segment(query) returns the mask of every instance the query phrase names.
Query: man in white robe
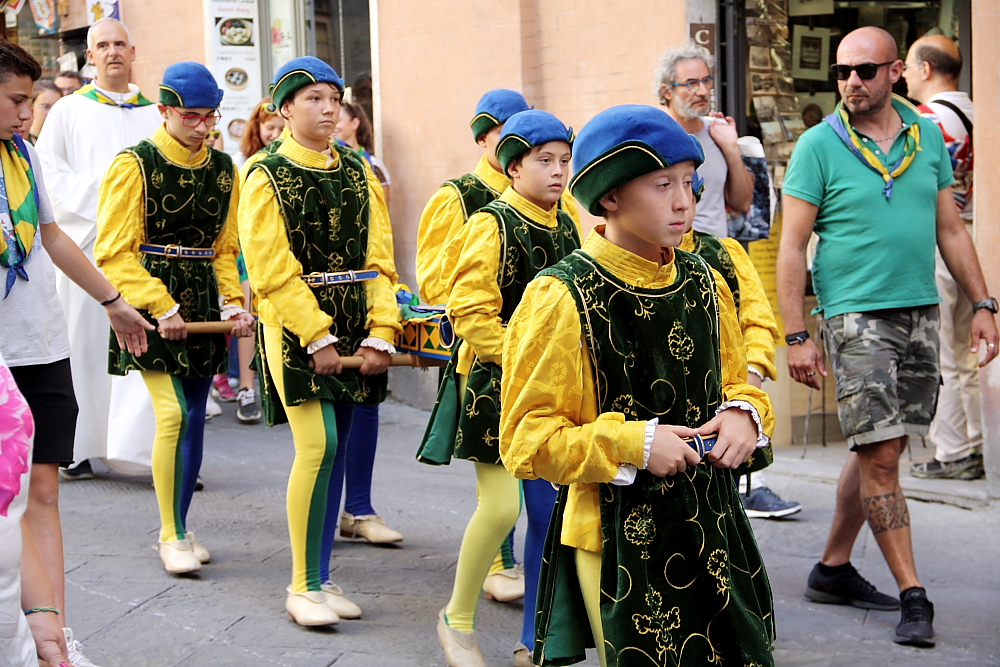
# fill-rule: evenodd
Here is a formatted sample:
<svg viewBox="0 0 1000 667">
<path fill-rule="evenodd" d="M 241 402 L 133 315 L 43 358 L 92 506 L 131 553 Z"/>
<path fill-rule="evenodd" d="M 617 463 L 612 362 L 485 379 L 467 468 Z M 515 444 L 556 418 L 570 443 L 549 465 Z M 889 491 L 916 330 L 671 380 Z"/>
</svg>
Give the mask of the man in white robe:
<svg viewBox="0 0 1000 667">
<path fill-rule="evenodd" d="M 104 174 L 118 152 L 151 136 L 163 120 L 156 107 L 129 81 L 135 50 L 125 25 L 114 19 L 100 19 L 88 31 L 88 59 L 95 65 L 98 74 L 94 82 L 59 100 L 51 110 L 36 145 L 57 222 L 93 262 L 99 188 Z M 70 337 L 72 373 L 79 409 L 73 459 L 78 463 L 101 457 L 116 471 L 131 474 L 149 471 L 155 423 L 149 394 L 138 372 L 122 378 L 108 375 L 109 326 L 105 310 L 61 272 L 57 279 L 57 290 L 65 312 Z"/>
</svg>

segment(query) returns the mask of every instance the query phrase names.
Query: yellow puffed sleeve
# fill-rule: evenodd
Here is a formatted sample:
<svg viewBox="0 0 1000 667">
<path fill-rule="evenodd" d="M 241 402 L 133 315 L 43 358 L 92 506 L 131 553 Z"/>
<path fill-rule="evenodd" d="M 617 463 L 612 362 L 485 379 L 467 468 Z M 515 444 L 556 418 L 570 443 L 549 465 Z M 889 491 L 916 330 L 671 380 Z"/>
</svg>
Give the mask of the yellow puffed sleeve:
<svg viewBox="0 0 1000 667">
<path fill-rule="evenodd" d="M 447 311 L 457 335 L 474 355 L 483 361 L 501 364 L 505 329 L 500 318 L 503 301 L 497 279 L 500 260 L 501 242 L 497 220 L 491 213 L 475 213 L 447 243 L 444 254 L 447 262 L 455 267 L 447 288 L 449 294 Z M 468 374 L 468 364 L 459 364 L 458 373 Z"/>
<path fill-rule="evenodd" d="M 461 198 L 457 190 L 453 187 L 446 185 L 440 188 L 427 203 L 421 215 L 418 228 L 416 267 L 416 275 L 422 299 L 427 303 L 435 305 L 445 305 L 448 301 L 448 283 L 451 277 L 451 266 L 446 263 L 444 254 L 445 248 L 454 230 L 460 229 L 465 222 L 465 212 Z"/>
<path fill-rule="evenodd" d="M 299 337 L 302 347 L 329 334 L 329 329 L 333 322 L 332 317 L 321 309 L 312 291 L 301 279 L 303 272 L 302 266 L 292 252 L 288 238 L 286 225 L 270 179 L 261 168 L 250 173 L 242 189 L 238 216 L 240 240 L 253 292 L 258 296 L 260 316 L 264 324 L 284 327 Z"/>
<path fill-rule="evenodd" d="M 501 386 L 501 429 L 500 452 L 505 466 L 516 478 L 540 478 L 561 484 L 610 482 L 615 477 L 620 466 L 627 463 L 643 467 L 646 421 L 627 421 L 622 413 L 598 413 L 590 354 L 583 337 L 576 303 L 563 281 L 551 276 L 540 276 L 530 283 L 508 326 L 503 352 L 504 370 Z"/>
<path fill-rule="evenodd" d="M 253 155 L 249 156 L 239 169 L 239 179 L 241 184 L 245 182 L 252 166 L 268 155 L 261 151 L 259 151 Z"/>
<path fill-rule="evenodd" d="M 216 252 L 214 260 L 214 265 L 223 305 L 234 305 L 244 308 L 244 297 L 239 278 L 239 272 L 237 266 L 237 259 L 240 252 L 238 226 L 238 213 L 240 197 L 240 184 L 238 172 L 234 169 L 233 182 L 227 219 L 221 232 L 213 245 Z"/>
<path fill-rule="evenodd" d="M 775 421 L 772 405 L 766 392 L 749 384 L 745 347 L 733 296 L 724 279 L 713 269 L 717 289 L 720 312 L 720 342 L 722 362 L 722 385 L 724 401 L 745 401 L 755 408 L 760 418 L 764 434 L 769 436 L 773 433 Z"/>
<path fill-rule="evenodd" d="M 729 253 L 734 265 L 740 288 L 739 320 L 746 347 L 746 354 L 749 365 L 757 369 L 767 378 L 773 380 L 777 379 L 777 371 L 775 365 L 775 342 L 779 334 L 774 315 L 758 274 L 749 256 L 737 240 L 729 238 L 719 239 Z"/>
<path fill-rule="evenodd" d="M 368 311 L 366 327 L 369 331 L 369 335 L 391 343 L 395 343 L 396 335 L 402 331 L 397 303 L 393 286 L 398 280 L 394 259 L 394 248 L 391 224 L 384 198 L 384 190 L 365 160 L 370 196 L 369 241 L 365 269 L 380 271 L 379 278 L 364 282 L 365 286 Z"/>
<path fill-rule="evenodd" d="M 145 240 L 145 183 L 137 158 L 132 154 L 124 153 L 117 156 L 106 173 L 99 190 L 97 232 L 94 248 L 95 261 L 110 282 L 122 295 L 127 302 L 136 308 L 148 311 L 155 319 L 164 316 L 176 303 L 161 280 L 153 277 L 143 268 L 139 260 L 139 247 Z"/>
</svg>

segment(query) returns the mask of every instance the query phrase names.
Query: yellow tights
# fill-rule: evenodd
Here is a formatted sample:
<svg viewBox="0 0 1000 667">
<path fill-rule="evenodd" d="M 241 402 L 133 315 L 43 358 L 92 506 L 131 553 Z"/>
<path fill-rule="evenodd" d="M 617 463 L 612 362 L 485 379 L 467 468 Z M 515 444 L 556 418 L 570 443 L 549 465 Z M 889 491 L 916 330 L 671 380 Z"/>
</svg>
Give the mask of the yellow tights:
<svg viewBox="0 0 1000 667">
<path fill-rule="evenodd" d="M 588 617 L 596 644 L 601 667 L 607 666 L 600 609 L 601 553 L 575 549 L 575 562 L 579 581 Z"/>
</svg>

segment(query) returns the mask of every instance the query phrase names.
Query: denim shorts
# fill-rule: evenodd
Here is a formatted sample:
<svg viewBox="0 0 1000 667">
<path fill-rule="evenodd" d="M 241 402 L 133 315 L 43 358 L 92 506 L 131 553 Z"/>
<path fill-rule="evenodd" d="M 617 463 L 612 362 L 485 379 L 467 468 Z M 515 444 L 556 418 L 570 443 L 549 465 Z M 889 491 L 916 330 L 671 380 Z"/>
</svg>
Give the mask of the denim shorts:
<svg viewBox="0 0 1000 667">
<path fill-rule="evenodd" d="M 826 347 L 836 379 L 838 411 L 841 426 L 851 448 L 884 441 L 904 436 L 926 436 L 935 412 L 940 380 L 938 345 L 939 314 L 937 305 L 843 314 L 824 320 Z"/>
</svg>

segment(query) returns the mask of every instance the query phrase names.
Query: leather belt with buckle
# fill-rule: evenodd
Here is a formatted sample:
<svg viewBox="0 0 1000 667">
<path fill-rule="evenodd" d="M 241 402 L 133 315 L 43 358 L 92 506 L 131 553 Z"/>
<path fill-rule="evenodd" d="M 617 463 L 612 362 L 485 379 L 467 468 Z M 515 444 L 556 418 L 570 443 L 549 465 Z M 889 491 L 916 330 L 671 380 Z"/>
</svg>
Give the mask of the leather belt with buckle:
<svg viewBox="0 0 1000 667">
<path fill-rule="evenodd" d="M 169 245 L 141 244 L 139 248 L 140 252 L 147 254 L 160 255 L 168 258 L 183 259 L 211 259 L 215 257 L 215 250 L 212 248 L 191 248 L 173 244 Z"/>
<path fill-rule="evenodd" d="M 376 279 L 380 274 L 377 270 L 349 271 L 339 272 L 315 272 L 303 275 L 302 280 L 309 286 L 315 288 L 339 284 L 346 284 Z"/>
</svg>

